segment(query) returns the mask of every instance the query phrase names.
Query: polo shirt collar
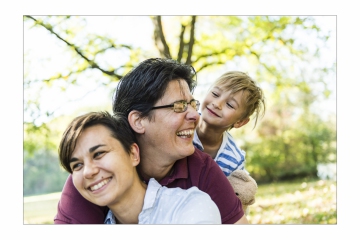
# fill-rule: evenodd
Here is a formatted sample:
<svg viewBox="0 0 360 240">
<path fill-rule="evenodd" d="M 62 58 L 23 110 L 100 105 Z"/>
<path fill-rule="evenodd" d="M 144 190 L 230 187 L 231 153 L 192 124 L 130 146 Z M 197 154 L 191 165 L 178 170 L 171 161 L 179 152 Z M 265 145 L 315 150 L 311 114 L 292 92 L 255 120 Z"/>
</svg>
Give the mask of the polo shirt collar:
<svg viewBox="0 0 360 240">
<path fill-rule="evenodd" d="M 158 182 L 161 184 L 159 185 L 166 186 L 171 183 L 177 179 L 188 178 L 188 168 L 187 157 L 184 158 L 177 161 L 176 161 L 173 167 L 173 171 L 170 175 L 166 176 Z M 145 179 L 142 175 L 141 177 L 145 183 L 149 184 L 149 179 Z"/>
</svg>

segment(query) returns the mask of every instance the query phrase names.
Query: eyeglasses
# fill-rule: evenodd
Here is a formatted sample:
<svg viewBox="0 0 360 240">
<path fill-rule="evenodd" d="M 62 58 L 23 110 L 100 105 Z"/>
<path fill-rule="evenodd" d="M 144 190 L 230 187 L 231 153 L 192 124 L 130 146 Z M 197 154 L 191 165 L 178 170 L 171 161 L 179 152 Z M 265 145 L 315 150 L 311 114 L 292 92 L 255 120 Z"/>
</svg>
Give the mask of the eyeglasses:
<svg viewBox="0 0 360 240">
<path fill-rule="evenodd" d="M 189 104 L 197 111 L 199 110 L 200 102 L 197 100 L 192 99 L 189 103 L 183 100 L 177 101 L 172 104 L 168 105 L 158 106 L 153 107 L 152 109 L 169 108 L 173 108 L 174 112 L 179 113 L 184 112 L 187 110 L 188 104 Z"/>
</svg>

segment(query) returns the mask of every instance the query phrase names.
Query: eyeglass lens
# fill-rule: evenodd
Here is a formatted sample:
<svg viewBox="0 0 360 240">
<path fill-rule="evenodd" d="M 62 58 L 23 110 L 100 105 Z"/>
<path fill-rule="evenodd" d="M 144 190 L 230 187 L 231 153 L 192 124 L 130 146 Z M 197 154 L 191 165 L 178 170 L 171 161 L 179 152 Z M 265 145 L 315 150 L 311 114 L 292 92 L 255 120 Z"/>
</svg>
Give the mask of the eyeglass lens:
<svg viewBox="0 0 360 240">
<path fill-rule="evenodd" d="M 194 100 L 190 102 L 191 106 L 197 111 L 200 109 L 198 109 L 199 107 L 199 102 L 196 100 Z"/>
<path fill-rule="evenodd" d="M 186 110 L 187 104 L 185 101 L 178 101 L 180 102 L 175 102 L 174 105 L 174 111 L 177 112 L 184 112 Z"/>
<path fill-rule="evenodd" d="M 187 110 L 188 103 L 184 101 L 178 101 L 180 102 L 175 102 L 174 105 L 174 111 L 177 112 L 183 112 Z M 193 108 L 198 111 L 198 101 L 194 100 L 193 99 L 190 103 Z"/>
</svg>

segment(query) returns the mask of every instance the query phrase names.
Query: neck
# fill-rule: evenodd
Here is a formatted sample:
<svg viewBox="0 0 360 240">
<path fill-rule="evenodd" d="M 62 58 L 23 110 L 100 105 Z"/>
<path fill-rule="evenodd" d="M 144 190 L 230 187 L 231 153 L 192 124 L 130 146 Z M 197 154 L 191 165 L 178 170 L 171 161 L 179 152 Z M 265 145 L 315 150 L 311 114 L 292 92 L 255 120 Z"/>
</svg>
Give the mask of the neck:
<svg viewBox="0 0 360 240">
<path fill-rule="evenodd" d="M 216 146 L 222 143 L 223 135 L 223 133 L 227 130 L 225 129 L 219 129 L 219 127 L 213 127 L 209 125 L 204 121 L 201 119 L 198 124 L 196 130 L 198 136 L 201 143 L 209 146 Z"/>
<path fill-rule="evenodd" d="M 219 150 L 220 149 L 223 139 L 223 135 L 225 130 L 222 130 L 218 128 L 210 127 L 206 122 L 202 121 L 200 121 L 196 129 L 197 134 L 200 141 L 203 147 L 205 152 L 210 155 L 214 160 Z"/>
<path fill-rule="evenodd" d="M 128 224 L 138 224 L 138 217 L 143 208 L 144 201 L 147 185 L 139 179 L 131 187 L 130 192 L 124 194 L 124 195 L 118 203 L 108 206 L 115 216 L 117 223 Z"/>
<path fill-rule="evenodd" d="M 175 162 L 180 159 L 173 159 L 171 154 L 166 155 L 165 152 L 161 152 L 158 148 L 155 148 L 149 145 L 149 143 L 144 140 L 140 138 L 138 139 L 140 148 L 140 152 L 141 160 L 138 166 L 139 173 L 144 180 L 149 180 L 150 178 L 154 178 L 159 182 L 165 177 L 171 174 Z"/>
<path fill-rule="evenodd" d="M 150 159 L 146 159 L 148 160 L 143 160 L 140 162 L 139 167 L 140 174 L 144 179 L 145 180 L 149 180 L 150 178 L 154 178 L 159 182 L 165 177 L 171 174 L 173 170 L 173 167 L 174 163 L 167 165 L 162 164 L 164 165 L 159 164 L 157 161 L 153 161 Z"/>
</svg>

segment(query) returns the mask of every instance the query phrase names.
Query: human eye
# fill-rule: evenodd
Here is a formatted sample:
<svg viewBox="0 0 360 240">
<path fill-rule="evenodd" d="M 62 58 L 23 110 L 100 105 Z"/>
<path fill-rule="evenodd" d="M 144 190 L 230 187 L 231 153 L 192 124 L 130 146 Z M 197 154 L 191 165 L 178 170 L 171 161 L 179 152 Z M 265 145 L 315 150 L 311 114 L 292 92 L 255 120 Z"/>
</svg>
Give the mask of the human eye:
<svg viewBox="0 0 360 240">
<path fill-rule="evenodd" d="M 95 152 L 93 157 L 94 159 L 98 159 L 102 157 L 105 153 L 105 151 L 97 151 L 99 152 Z"/>
<path fill-rule="evenodd" d="M 81 170 L 81 169 L 83 165 L 84 164 L 80 162 L 76 162 L 72 164 L 71 163 L 70 167 L 72 171 L 77 171 Z"/>
<path fill-rule="evenodd" d="M 212 91 L 212 95 L 215 97 L 218 97 L 220 95 L 214 91 Z"/>
<path fill-rule="evenodd" d="M 226 103 L 227 106 L 233 109 L 234 109 L 233 105 L 229 103 Z"/>
</svg>

